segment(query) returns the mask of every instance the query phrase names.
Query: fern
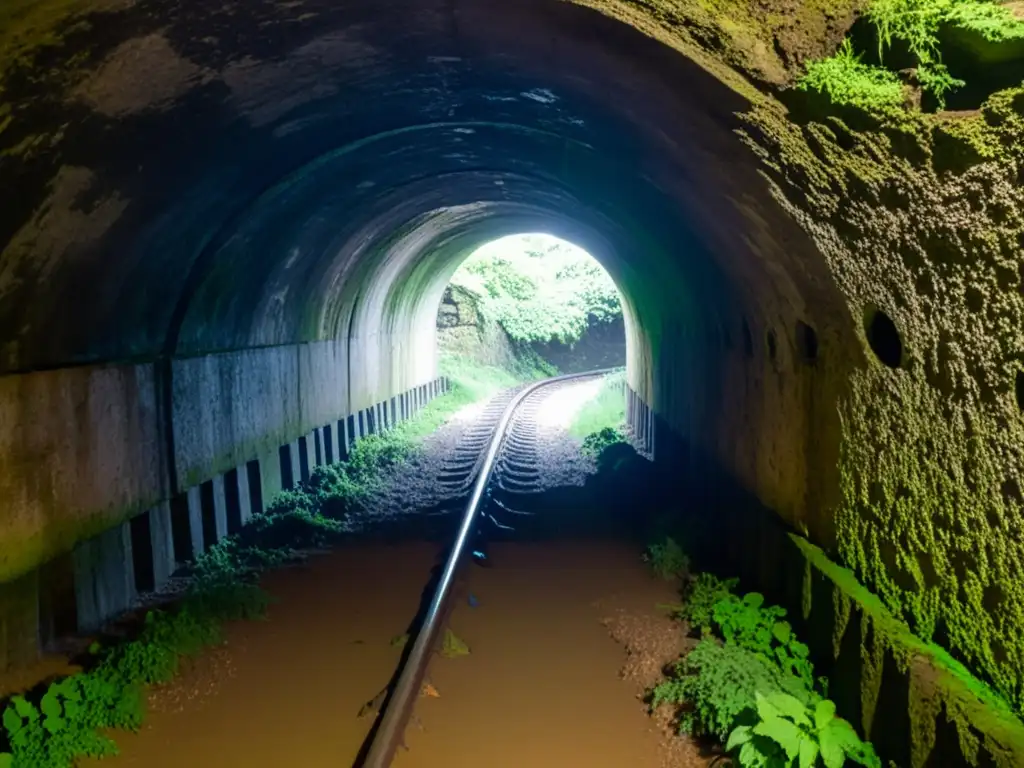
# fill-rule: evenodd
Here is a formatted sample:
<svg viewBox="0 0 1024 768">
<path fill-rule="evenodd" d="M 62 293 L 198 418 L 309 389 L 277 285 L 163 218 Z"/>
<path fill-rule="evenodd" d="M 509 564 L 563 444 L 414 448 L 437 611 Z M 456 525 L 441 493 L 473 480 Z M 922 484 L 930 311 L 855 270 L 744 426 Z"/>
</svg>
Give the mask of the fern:
<svg viewBox="0 0 1024 768">
<path fill-rule="evenodd" d="M 832 103 L 870 109 L 886 109 L 900 106 L 903 101 L 903 86 L 895 74 L 883 68 L 862 63 L 860 56 L 854 53 L 850 40 L 844 40 L 837 52 L 831 57 L 808 63 L 806 73 L 795 86 L 802 91 L 816 91 L 828 96 Z"/>
<path fill-rule="evenodd" d="M 975 31 L 991 42 L 1001 42 L 1013 39 L 1024 39 L 1024 23 L 1014 17 L 1009 9 L 996 3 L 983 0 L 876 0 L 868 6 L 866 14 L 878 31 L 879 45 L 879 57 L 884 59 L 885 51 L 897 40 L 904 42 L 918 61 L 918 77 L 923 89 L 932 93 L 941 109 L 945 104 L 945 95 L 950 91 L 963 86 L 965 81 L 953 77 L 942 63 L 938 33 L 943 24 Z"/>
</svg>

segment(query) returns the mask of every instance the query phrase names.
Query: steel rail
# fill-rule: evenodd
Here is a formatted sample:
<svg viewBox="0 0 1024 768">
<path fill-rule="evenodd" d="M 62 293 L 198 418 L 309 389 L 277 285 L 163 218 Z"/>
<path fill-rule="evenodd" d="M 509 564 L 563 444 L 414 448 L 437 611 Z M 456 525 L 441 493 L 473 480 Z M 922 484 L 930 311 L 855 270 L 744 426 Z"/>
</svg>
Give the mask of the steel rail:
<svg viewBox="0 0 1024 768">
<path fill-rule="evenodd" d="M 383 707 L 366 757 L 360 764 L 361 768 L 389 768 L 399 745 L 403 743 L 404 732 L 421 688 L 431 653 L 444 620 L 444 609 L 457 570 L 463 557 L 485 491 L 490 481 L 496 459 L 499 453 L 513 415 L 526 398 L 548 385 L 574 379 L 582 379 L 605 375 L 621 369 L 611 368 L 579 374 L 570 374 L 553 377 L 529 385 L 515 395 L 505 408 L 490 441 L 485 458 L 475 482 L 454 543 L 423 621 L 393 690 Z"/>
</svg>

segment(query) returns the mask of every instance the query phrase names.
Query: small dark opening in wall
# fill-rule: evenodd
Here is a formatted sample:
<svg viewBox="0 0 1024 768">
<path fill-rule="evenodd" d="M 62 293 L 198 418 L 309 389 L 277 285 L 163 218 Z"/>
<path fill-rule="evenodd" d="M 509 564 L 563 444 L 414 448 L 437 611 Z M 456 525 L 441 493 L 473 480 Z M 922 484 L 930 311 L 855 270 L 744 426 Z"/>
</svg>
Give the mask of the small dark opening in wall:
<svg viewBox="0 0 1024 768">
<path fill-rule="evenodd" d="M 1024 370 L 1018 370 L 1015 379 L 1015 393 L 1017 405 L 1020 410 L 1024 411 Z"/>
<path fill-rule="evenodd" d="M 748 359 L 753 357 L 753 348 L 752 335 L 746 319 L 744 318 L 741 325 L 741 330 L 744 356 L 745 355 Z"/>
<path fill-rule="evenodd" d="M 808 363 L 814 363 L 818 357 L 818 338 L 816 332 L 813 327 L 803 322 L 798 320 L 796 328 L 797 345 L 803 360 Z"/>
<path fill-rule="evenodd" d="M 770 360 L 775 361 L 777 357 L 777 340 L 774 330 L 769 330 L 767 333 L 766 338 L 768 354 Z"/>
<path fill-rule="evenodd" d="M 880 361 L 887 366 L 894 369 L 899 368 L 903 357 L 903 347 L 901 338 L 894 322 L 883 311 L 875 310 L 868 315 L 866 326 L 866 334 L 870 347 Z"/>
<path fill-rule="evenodd" d="M 155 587 L 150 513 L 146 512 L 131 519 L 129 523 L 132 551 L 133 571 L 137 592 L 151 592 Z"/>
</svg>

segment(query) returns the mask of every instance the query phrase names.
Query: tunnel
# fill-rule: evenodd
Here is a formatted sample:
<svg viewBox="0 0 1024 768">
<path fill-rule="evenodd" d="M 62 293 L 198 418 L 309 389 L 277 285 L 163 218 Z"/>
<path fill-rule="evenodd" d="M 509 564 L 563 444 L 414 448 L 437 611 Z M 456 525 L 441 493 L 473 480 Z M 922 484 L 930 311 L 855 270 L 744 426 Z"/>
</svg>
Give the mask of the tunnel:
<svg viewBox="0 0 1024 768">
<path fill-rule="evenodd" d="M 278 493 L 345 454 L 349 439 L 396 423 L 445 389 L 434 339 L 438 303 L 456 267 L 481 244 L 519 232 L 547 232 L 586 248 L 610 274 L 623 297 L 628 425 L 637 449 L 665 478 L 666 503 L 713 532 L 717 556 L 762 592 L 791 602 L 848 678 L 849 719 L 869 725 L 880 684 L 904 692 L 913 722 L 890 750 L 919 766 L 932 747 L 914 718 L 954 722 L 1000 765 L 1017 764 L 1020 721 L 1004 712 L 991 727 L 957 674 L 919 672 L 934 648 L 1014 701 L 1021 691 L 1019 488 L 1024 459 L 1020 388 L 1024 206 L 1021 189 L 1023 97 L 1013 90 L 996 92 L 977 114 L 934 118 L 923 127 L 895 129 L 871 115 L 821 115 L 787 99 L 797 67 L 834 49 L 856 13 L 846 3 L 825 14 L 797 1 L 771 37 L 753 10 L 730 25 L 703 5 L 669 2 L 418 0 L 213 3 L 150 0 L 85 0 L 10 11 L 4 67 L 0 170 L 6 200 L 0 213 L 0 441 L 0 623 L 7 666 L 33 659 L 56 629 L 55 597 L 92 582 L 93 596 L 77 610 L 97 622 L 128 606 L 131 585 L 99 597 L 140 530 L 172 542 L 154 579 L 166 578 L 184 546 L 178 527 L 206 503 L 233 508 L 234 529 Z"/>
</svg>

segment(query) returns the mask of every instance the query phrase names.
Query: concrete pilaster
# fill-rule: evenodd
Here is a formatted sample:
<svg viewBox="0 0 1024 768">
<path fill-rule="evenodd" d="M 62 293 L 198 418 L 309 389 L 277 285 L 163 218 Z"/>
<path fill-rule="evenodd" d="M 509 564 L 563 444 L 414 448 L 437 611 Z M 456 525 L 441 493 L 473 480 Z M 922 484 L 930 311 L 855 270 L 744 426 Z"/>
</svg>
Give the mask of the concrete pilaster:
<svg viewBox="0 0 1024 768">
<path fill-rule="evenodd" d="M 80 631 L 87 632 L 97 629 L 106 621 L 129 608 L 136 594 L 129 524 L 125 522 L 79 544 L 72 553 L 73 561 L 78 627 Z"/>
<path fill-rule="evenodd" d="M 300 456 L 300 466 L 302 474 L 302 481 L 307 482 L 310 478 L 312 472 L 316 465 L 315 460 L 315 444 L 313 432 L 299 438 Z"/>
<path fill-rule="evenodd" d="M 154 586 L 157 590 L 166 583 L 176 569 L 174 550 L 170 502 L 165 500 L 146 513 L 149 517 L 149 532 L 152 551 L 152 565 Z"/>
<path fill-rule="evenodd" d="M 259 464 L 260 487 L 262 503 L 262 508 L 256 511 L 260 513 L 264 512 L 271 501 L 283 488 L 282 481 L 280 452 L 278 448 L 260 456 L 258 460 Z"/>
<path fill-rule="evenodd" d="M 188 524 L 190 548 L 189 559 L 193 560 L 204 552 L 203 517 L 201 486 L 195 486 L 187 491 Z"/>
<path fill-rule="evenodd" d="M 228 525 L 227 502 L 225 487 L 225 475 L 217 475 L 212 479 L 213 495 L 213 506 L 215 533 L 215 541 L 207 543 L 210 546 L 226 537 L 229 529 Z"/>
<path fill-rule="evenodd" d="M 251 519 L 254 513 L 252 496 L 250 488 L 248 469 L 248 465 L 242 465 L 237 470 L 238 507 L 239 515 L 239 521 L 242 526 L 246 525 Z"/>
<path fill-rule="evenodd" d="M 339 432 L 342 427 L 342 421 L 336 421 L 327 427 L 325 446 L 328 454 L 328 463 L 333 463 L 339 461 L 340 456 L 339 447 Z"/>
</svg>

